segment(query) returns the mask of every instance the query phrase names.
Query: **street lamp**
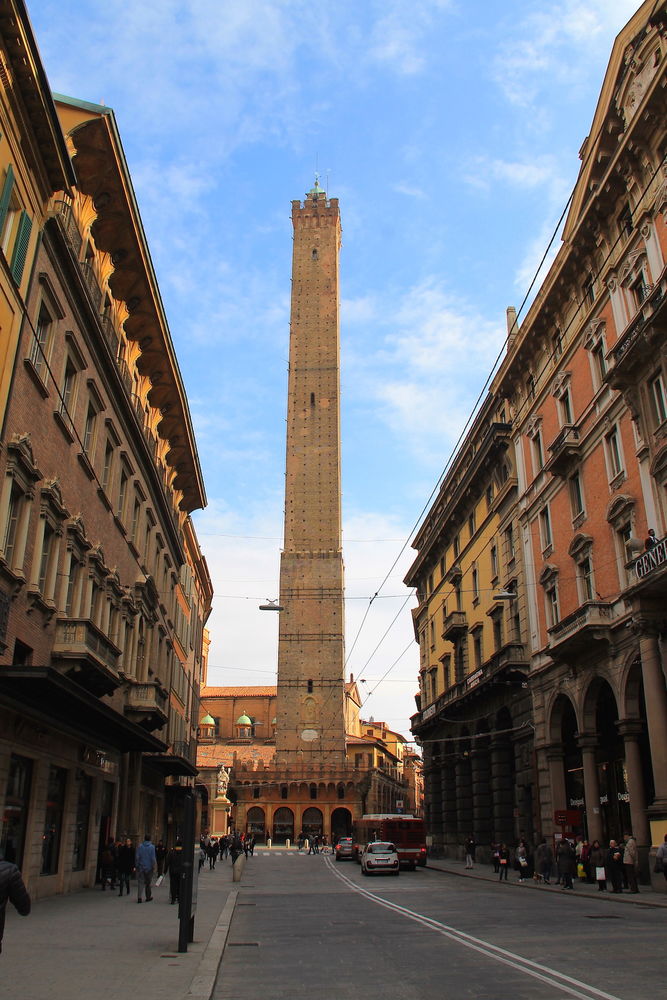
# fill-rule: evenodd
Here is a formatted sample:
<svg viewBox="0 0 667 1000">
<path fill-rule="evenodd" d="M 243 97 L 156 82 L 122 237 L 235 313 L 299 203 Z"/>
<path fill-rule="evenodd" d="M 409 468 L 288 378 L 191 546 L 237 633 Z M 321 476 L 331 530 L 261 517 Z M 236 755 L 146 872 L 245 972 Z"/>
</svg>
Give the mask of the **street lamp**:
<svg viewBox="0 0 667 1000">
<path fill-rule="evenodd" d="M 259 610 L 265 611 L 269 611 L 282 612 L 285 608 L 278 603 L 278 599 L 272 600 L 267 598 L 266 603 L 259 605 Z"/>
<path fill-rule="evenodd" d="M 513 592 L 506 589 L 504 589 L 493 595 L 493 600 L 498 602 L 505 601 L 511 601 L 515 599 L 517 595 Z"/>
</svg>

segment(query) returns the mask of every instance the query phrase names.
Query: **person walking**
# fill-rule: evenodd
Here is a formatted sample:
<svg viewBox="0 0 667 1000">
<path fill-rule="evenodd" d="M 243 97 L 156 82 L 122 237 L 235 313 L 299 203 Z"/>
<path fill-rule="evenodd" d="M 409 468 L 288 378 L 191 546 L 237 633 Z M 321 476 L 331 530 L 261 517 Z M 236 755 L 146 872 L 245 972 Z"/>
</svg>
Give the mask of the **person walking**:
<svg viewBox="0 0 667 1000">
<path fill-rule="evenodd" d="M 638 851 L 636 841 L 631 832 L 624 833 L 625 843 L 623 855 L 623 868 L 625 872 L 630 892 L 635 894 L 639 892 L 637 881 L 637 870 L 639 862 Z"/>
<path fill-rule="evenodd" d="M 155 847 L 156 856 L 157 874 L 158 877 L 164 875 L 166 870 L 165 867 L 165 862 L 167 854 L 167 849 L 162 840 L 159 840 Z"/>
<path fill-rule="evenodd" d="M 538 876 L 546 885 L 550 885 L 550 878 L 553 865 L 553 851 L 547 840 L 543 836 L 535 852 L 535 865 Z"/>
<path fill-rule="evenodd" d="M 515 851 L 515 862 L 519 875 L 519 882 L 521 883 L 529 877 L 528 866 L 528 848 L 525 840 L 521 839 Z"/>
<path fill-rule="evenodd" d="M 473 869 L 475 857 L 476 843 L 472 835 L 465 841 L 465 865 L 466 869 Z"/>
<path fill-rule="evenodd" d="M 130 892 L 130 879 L 134 869 L 135 855 L 131 838 L 128 837 L 117 849 L 116 862 L 116 867 L 118 875 L 119 887 L 119 897 L 123 896 L 123 887 L 125 886 L 127 896 Z"/>
<path fill-rule="evenodd" d="M 494 842 L 491 846 L 491 850 L 493 867 L 494 873 L 498 874 L 500 866 L 499 861 L 499 856 L 500 844 Z"/>
<path fill-rule="evenodd" d="M 298 850 L 300 851 L 303 849 L 305 837 L 303 831 L 300 831 L 297 838 Z"/>
<path fill-rule="evenodd" d="M 152 843 L 150 834 L 146 832 L 143 842 L 137 847 L 135 857 L 135 866 L 137 875 L 138 903 L 142 903 L 142 895 L 145 889 L 145 897 L 147 902 L 153 900 L 151 886 L 152 877 L 157 865 L 155 847 Z"/>
<path fill-rule="evenodd" d="M 598 840 L 594 840 L 591 846 L 589 858 L 591 875 L 597 883 L 599 891 L 607 891 L 606 853 L 600 844 Z"/>
<path fill-rule="evenodd" d="M 499 880 L 503 881 L 503 877 L 507 882 L 510 856 L 510 852 L 506 845 L 502 843 L 499 848 L 498 854 L 499 860 Z"/>
<path fill-rule="evenodd" d="M 9 900 L 21 916 L 29 915 L 31 908 L 31 900 L 24 883 L 19 869 L 15 864 L 2 860 L 0 864 L 0 953 L 2 949 L 2 942 L 4 931 L 6 905 Z"/>
<path fill-rule="evenodd" d="M 612 839 L 609 843 L 609 850 L 607 851 L 605 868 L 612 883 L 612 892 L 616 894 L 622 893 L 623 879 L 623 855 L 621 850 L 616 841 Z"/>
<path fill-rule="evenodd" d="M 577 862 L 575 850 L 567 839 L 563 838 L 560 842 L 557 849 L 557 864 L 558 872 L 562 882 L 562 888 L 573 890 L 573 877 L 576 873 L 577 867 Z"/>
<path fill-rule="evenodd" d="M 215 838 L 211 838 L 208 848 L 209 870 L 214 870 L 215 868 L 219 850 L 219 841 Z"/>
<path fill-rule="evenodd" d="M 113 891 L 115 887 L 116 861 L 116 850 L 114 838 L 110 837 L 102 849 L 100 857 L 100 875 L 102 891 L 106 891 L 107 885 Z"/>
<path fill-rule="evenodd" d="M 170 904 L 175 904 L 180 899 L 180 883 L 183 870 L 184 853 L 181 839 L 177 839 L 174 847 L 167 853 L 164 865 L 164 871 L 169 873 L 170 887 Z"/>
</svg>

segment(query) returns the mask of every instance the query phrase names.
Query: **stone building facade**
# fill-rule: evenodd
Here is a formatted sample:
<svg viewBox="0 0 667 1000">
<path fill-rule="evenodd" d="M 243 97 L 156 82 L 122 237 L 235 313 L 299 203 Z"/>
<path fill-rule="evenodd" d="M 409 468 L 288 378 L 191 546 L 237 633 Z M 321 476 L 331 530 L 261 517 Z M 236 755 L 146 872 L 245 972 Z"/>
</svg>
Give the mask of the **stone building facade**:
<svg viewBox="0 0 667 1000">
<path fill-rule="evenodd" d="M 62 97 L 53 104 L 41 66 L 34 79 L 45 82 L 41 100 L 52 108 L 71 173 L 50 198 L 43 217 L 32 216 L 40 237 L 25 295 L 0 444 L 0 589 L 4 603 L 0 653 L 0 854 L 20 864 L 33 896 L 42 896 L 90 885 L 96 878 L 99 847 L 108 836 L 175 835 L 183 786 L 194 782 L 200 680 L 204 668 L 203 629 L 211 604 L 211 584 L 189 515 L 206 501 L 185 394 L 112 110 Z"/>
<path fill-rule="evenodd" d="M 642 850 L 645 877 L 648 873 L 647 855 L 667 831 L 667 694 L 665 684 L 664 539 L 667 529 L 663 446 L 667 409 L 665 358 L 666 225 L 667 197 L 665 87 L 667 72 L 667 27 L 664 10 L 645 2 L 616 39 L 589 135 L 581 148 L 582 163 L 558 254 L 522 325 L 511 324 L 506 356 L 492 384 L 485 419 L 507 422 L 516 478 L 511 513 L 514 560 L 523 567 L 515 583 L 506 558 L 499 584 L 512 595 L 507 604 L 516 608 L 526 661 L 533 727 L 533 810 L 535 833 L 552 836 L 569 829 L 603 841 L 633 829 Z M 428 797 L 433 801 L 433 761 L 424 747 Z M 422 735 L 430 705 L 422 703 L 413 730 Z"/>
</svg>

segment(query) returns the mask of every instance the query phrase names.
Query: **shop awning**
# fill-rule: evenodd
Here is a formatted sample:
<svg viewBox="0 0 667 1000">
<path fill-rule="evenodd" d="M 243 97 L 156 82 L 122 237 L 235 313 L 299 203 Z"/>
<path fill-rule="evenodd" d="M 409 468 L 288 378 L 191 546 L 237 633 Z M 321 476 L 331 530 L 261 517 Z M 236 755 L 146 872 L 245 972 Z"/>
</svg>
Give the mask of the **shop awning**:
<svg viewBox="0 0 667 1000">
<path fill-rule="evenodd" d="M 165 743 L 130 721 L 122 714 L 78 684 L 49 666 L 0 666 L 0 700 L 38 719 L 47 725 L 61 729 L 81 740 L 121 751 L 163 752 L 166 748 Z"/>
</svg>

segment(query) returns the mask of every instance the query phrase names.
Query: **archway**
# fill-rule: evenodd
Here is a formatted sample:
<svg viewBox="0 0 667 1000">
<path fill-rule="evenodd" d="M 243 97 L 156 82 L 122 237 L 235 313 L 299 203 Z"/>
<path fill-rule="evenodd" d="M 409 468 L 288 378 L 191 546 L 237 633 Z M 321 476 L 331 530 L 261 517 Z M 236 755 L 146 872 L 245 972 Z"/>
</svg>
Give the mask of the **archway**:
<svg viewBox="0 0 667 1000">
<path fill-rule="evenodd" d="M 624 743 L 618 727 L 619 716 L 616 698 L 609 683 L 603 678 L 595 677 L 588 688 L 584 702 L 584 725 L 586 733 L 595 733 L 597 745 L 595 755 L 599 788 L 599 805 L 603 842 L 608 842 L 610 838 L 621 839 L 624 830 L 630 828 L 630 816 L 629 799 L 626 776 Z"/>
<path fill-rule="evenodd" d="M 265 814 L 264 809 L 256 806 L 250 808 L 247 813 L 246 832 L 253 835 L 258 843 L 264 843 L 265 839 Z"/>
<path fill-rule="evenodd" d="M 514 843 L 516 836 L 515 806 L 516 770 L 514 746 L 512 742 L 513 719 L 508 707 L 503 707 L 496 714 L 494 730 L 492 734 L 490 760 L 491 799 L 492 804 L 493 822 L 490 842 L 509 845 Z"/>
<path fill-rule="evenodd" d="M 281 807 L 276 810 L 273 820 L 273 843 L 285 843 L 286 839 L 294 840 L 294 813 L 289 807 Z"/>
<path fill-rule="evenodd" d="M 323 830 L 323 816 L 321 810 L 315 807 L 308 807 L 303 814 L 301 828 L 308 839 L 312 839 L 315 836 L 322 836 Z"/>
<path fill-rule="evenodd" d="M 582 753 L 577 741 L 579 727 L 574 708 L 570 700 L 566 695 L 560 694 L 555 700 L 551 715 L 551 731 L 553 743 L 561 743 L 563 755 L 563 763 L 566 805 L 569 810 L 585 810 L 585 800 Z"/>
<path fill-rule="evenodd" d="M 331 817 L 331 834 L 332 844 L 335 844 L 339 838 L 351 835 L 352 829 L 352 817 L 350 812 L 347 808 L 339 807 L 334 810 Z"/>
</svg>

